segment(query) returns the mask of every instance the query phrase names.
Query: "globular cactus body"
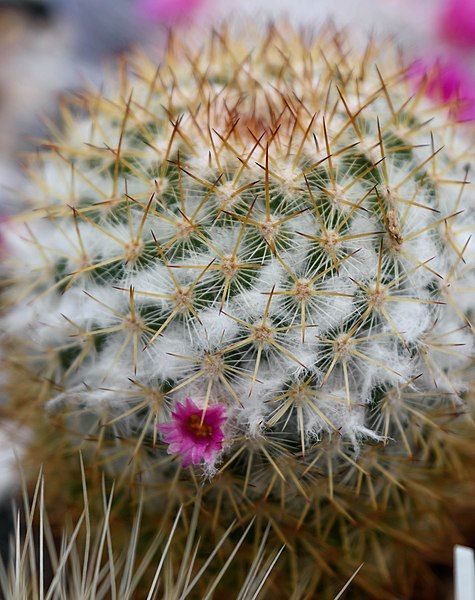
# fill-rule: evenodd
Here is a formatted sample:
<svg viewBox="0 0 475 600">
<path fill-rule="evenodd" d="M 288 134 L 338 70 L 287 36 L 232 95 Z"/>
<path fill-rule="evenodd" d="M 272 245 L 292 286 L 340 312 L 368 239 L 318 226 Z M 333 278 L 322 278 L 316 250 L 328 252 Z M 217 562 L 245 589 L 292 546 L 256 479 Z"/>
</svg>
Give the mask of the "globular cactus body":
<svg viewBox="0 0 475 600">
<path fill-rule="evenodd" d="M 206 409 L 226 412 L 222 436 L 209 452 L 192 454 L 193 438 L 182 447 L 175 431 L 172 446 L 204 466 L 220 504 L 226 496 L 241 517 L 250 503 L 276 500 L 299 528 L 310 513 L 316 523 L 323 505 L 351 523 L 360 509 L 374 511 L 404 503 L 407 474 L 429 466 L 451 464 L 451 451 L 441 457 L 443 423 L 464 409 L 470 350 L 470 230 L 473 224 L 468 183 L 471 149 L 446 118 L 450 107 L 430 107 L 421 90 L 412 90 L 397 54 L 381 54 L 373 40 L 360 52 L 332 30 L 304 43 L 294 31 L 272 29 L 256 47 L 256 38 L 215 32 L 203 48 L 172 41 L 161 68 L 142 56 L 134 58 L 108 96 L 90 93 L 64 110 L 64 127 L 32 166 L 34 210 L 9 234 L 8 277 L 13 281 L 6 294 L 15 304 L 2 320 L 17 346 L 10 357 L 46 377 L 41 393 L 51 411 L 67 405 L 83 415 L 98 414 L 112 442 L 131 439 L 134 457 L 147 455 L 151 484 L 174 480 L 158 430 L 168 431 L 187 400 L 191 431 L 202 439 L 211 434 Z"/>
</svg>

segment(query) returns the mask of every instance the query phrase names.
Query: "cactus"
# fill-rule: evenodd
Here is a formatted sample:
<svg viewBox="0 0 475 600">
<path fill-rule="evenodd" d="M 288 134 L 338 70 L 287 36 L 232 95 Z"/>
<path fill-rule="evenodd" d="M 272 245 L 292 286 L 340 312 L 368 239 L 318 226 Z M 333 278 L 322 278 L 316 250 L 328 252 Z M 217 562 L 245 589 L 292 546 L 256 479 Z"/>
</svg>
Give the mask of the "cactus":
<svg viewBox="0 0 475 600">
<path fill-rule="evenodd" d="M 204 564 L 198 564 L 196 551 L 203 542 L 196 540 L 200 498 L 196 499 L 193 509 L 194 517 L 189 524 L 183 521 L 183 506 L 173 515 L 164 514 L 159 523 L 154 525 L 153 537 L 143 544 L 143 496 L 131 517 L 131 525 L 126 535 L 115 528 L 117 507 L 113 488 L 109 491 L 102 481 L 102 514 L 96 515 L 93 511 L 98 507 L 90 497 L 82 465 L 82 479 L 83 503 L 81 515 L 70 524 L 70 515 L 63 520 L 61 529 L 58 533 L 62 541 L 59 549 L 55 549 L 55 533 L 45 506 L 45 478 L 40 472 L 29 502 L 26 486 L 23 490 L 25 504 L 23 510 L 14 508 L 14 534 L 10 540 L 11 554 L 6 564 L 0 556 L 0 589 L 4 599 L 39 600 L 45 597 L 58 598 L 78 598 L 92 600 L 98 597 L 119 597 L 125 600 L 142 597 L 156 598 L 161 591 L 162 597 L 176 598 L 199 594 L 199 597 L 211 597 L 229 568 L 250 530 L 249 525 L 242 537 L 234 542 L 224 564 L 220 565 L 217 556 L 232 531 L 230 526 L 215 547 L 210 549 Z M 246 598 L 259 593 L 283 550 L 268 555 L 265 536 L 253 559 L 253 563 L 242 588 L 236 591 L 238 598 Z M 184 554 L 173 553 L 173 546 L 183 540 L 185 548 Z M 142 560 L 136 560 L 139 543 L 147 548 Z"/>
<path fill-rule="evenodd" d="M 164 494 L 180 502 L 203 486 L 215 526 L 221 513 L 233 511 L 242 522 L 256 515 L 272 524 L 274 533 L 294 552 L 289 589 L 317 589 L 332 563 L 349 575 L 370 546 L 387 589 L 395 551 L 388 538 L 423 553 L 424 543 L 414 533 L 421 524 L 427 538 L 451 528 L 444 506 L 455 476 L 465 477 L 471 447 L 467 412 L 472 325 L 470 238 L 473 222 L 468 175 L 473 155 L 471 145 L 448 118 L 452 105 L 433 106 L 425 100 L 423 87 L 413 90 L 401 57 L 371 41 L 362 49 L 331 27 L 305 40 L 284 25 L 270 28 L 262 41 L 255 31 L 239 35 L 225 27 L 212 33 L 205 44 L 171 39 L 162 64 L 137 53 L 106 84 L 106 92 L 89 92 L 63 106 L 63 126 L 30 163 L 29 210 L 5 234 L 9 254 L 5 260 L 7 310 L 3 318 L 7 347 L 5 362 L 12 373 L 30 373 L 36 383 L 34 396 L 52 415 L 63 415 L 72 440 L 98 440 L 97 449 L 123 478 L 140 474 L 156 500 Z M 317 562 L 320 574 L 296 575 L 296 562 L 303 557 Z M 380 593 L 372 576 L 362 586 L 366 593 Z M 343 550 L 341 556 L 328 556 L 329 547 Z M 322 539 L 322 548 L 314 548 L 314 535 Z M 430 515 L 420 524 L 421 510 Z"/>
</svg>

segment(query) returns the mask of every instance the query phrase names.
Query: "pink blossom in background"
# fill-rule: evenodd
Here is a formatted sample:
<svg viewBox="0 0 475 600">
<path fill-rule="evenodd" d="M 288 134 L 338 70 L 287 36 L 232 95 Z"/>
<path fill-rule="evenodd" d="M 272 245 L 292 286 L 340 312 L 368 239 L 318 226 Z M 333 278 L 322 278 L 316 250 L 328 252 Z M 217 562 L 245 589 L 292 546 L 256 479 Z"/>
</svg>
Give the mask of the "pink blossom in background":
<svg viewBox="0 0 475 600">
<path fill-rule="evenodd" d="M 445 0 L 439 19 L 439 27 L 442 38 L 451 44 L 461 47 L 470 48 L 475 48 L 475 0 Z"/>
<path fill-rule="evenodd" d="M 172 419 L 170 423 L 158 425 L 158 429 L 163 435 L 164 440 L 168 445 L 168 454 L 177 453 L 182 456 L 182 463 L 184 468 L 188 467 L 191 463 L 198 464 L 203 460 L 208 464 L 212 464 L 223 446 L 224 434 L 220 426 L 226 421 L 225 407 L 220 404 L 209 406 L 205 411 L 196 405 L 191 398 L 187 397 L 184 404 L 178 401 L 172 414 Z"/>
<path fill-rule="evenodd" d="M 172 23 L 185 20 L 197 11 L 203 5 L 205 0 L 138 0 L 137 5 L 141 15 L 147 19 L 167 23 Z"/>
<path fill-rule="evenodd" d="M 444 59 L 440 57 L 431 61 L 417 60 L 411 67 L 409 75 L 417 85 L 424 85 L 426 95 L 437 102 L 453 102 L 452 114 L 457 121 L 470 121 L 475 120 L 475 78 L 468 69 L 464 68 L 463 64 L 452 59 Z"/>
<path fill-rule="evenodd" d="M 475 46 L 475 0 L 444 0 L 438 21 L 441 42 L 445 42 L 444 52 L 432 68 L 432 75 L 429 79 L 428 94 L 444 101 L 459 100 L 458 104 L 454 110 L 454 117 L 460 121 L 475 121 L 475 65 L 473 61 Z"/>
<path fill-rule="evenodd" d="M 408 75 L 415 87 L 422 85 L 426 96 L 438 103 L 445 103 L 449 105 L 452 117 L 459 121 L 475 121 L 475 0 L 385 0 L 386 5 L 391 6 L 391 17 L 399 29 L 393 29 L 394 34 L 407 42 L 408 50 L 412 50 L 414 62 L 409 70 Z"/>
</svg>

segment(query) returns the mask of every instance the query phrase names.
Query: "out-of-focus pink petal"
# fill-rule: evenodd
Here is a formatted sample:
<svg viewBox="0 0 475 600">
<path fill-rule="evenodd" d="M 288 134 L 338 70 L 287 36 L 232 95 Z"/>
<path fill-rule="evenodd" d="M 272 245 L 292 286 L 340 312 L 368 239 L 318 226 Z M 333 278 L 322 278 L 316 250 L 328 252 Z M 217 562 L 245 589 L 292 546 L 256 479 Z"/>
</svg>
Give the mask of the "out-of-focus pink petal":
<svg viewBox="0 0 475 600">
<path fill-rule="evenodd" d="M 196 12 L 204 2 L 204 0 L 139 0 L 137 4 L 139 11 L 146 19 L 151 19 L 159 22 L 170 23 L 186 19 Z"/>
<path fill-rule="evenodd" d="M 445 5 L 440 15 L 439 22 L 439 26 L 441 34 L 444 39 L 452 44 L 462 47 L 470 47 L 475 48 L 475 0 L 446 0 Z"/>
<path fill-rule="evenodd" d="M 468 121 L 475 120 L 475 78 L 468 68 L 464 68 L 463 64 L 452 59 L 444 59 L 440 58 L 433 60 L 419 60 L 414 62 L 408 73 L 416 86 L 423 85 L 426 95 L 435 101 L 453 104 L 452 111 L 454 118 L 460 121 Z"/>
</svg>

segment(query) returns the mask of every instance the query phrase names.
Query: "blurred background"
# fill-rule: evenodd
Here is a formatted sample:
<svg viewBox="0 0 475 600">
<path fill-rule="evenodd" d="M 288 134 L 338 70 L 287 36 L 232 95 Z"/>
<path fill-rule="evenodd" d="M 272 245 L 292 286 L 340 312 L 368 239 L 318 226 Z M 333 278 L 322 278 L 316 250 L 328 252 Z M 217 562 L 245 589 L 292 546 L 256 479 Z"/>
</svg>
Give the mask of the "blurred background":
<svg viewBox="0 0 475 600">
<path fill-rule="evenodd" d="M 418 74 L 437 65 L 437 74 L 429 93 L 447 99 L 456 94 L 468 99 L 460 119 L 472 119 L 475 114 L 475 0 L 289 0 L 0 0 L 0 214 L 6 215 L 18 209 L 17 191 L 21 183 L 20 165 L 22 153 L 35 147 L 34 138 L 43 135 L 45 117 L 54 119 L 58 96 L 90 82 L 99 85 L 104 61 L 134 45 L 159 44 L 170 24 L 182 28 L 198 23 L 199 27 L 230 17 L 240 20 L 248 15 L 266 21 L 283 13 L 295 22 L 307 25 L 320 23 L 329 18 L 356 31 L 373 31 L 383 34 L 392 34 L 416 63 Z"/>
</svg>

